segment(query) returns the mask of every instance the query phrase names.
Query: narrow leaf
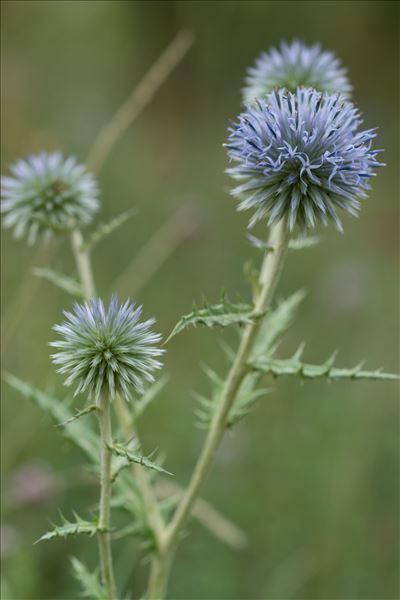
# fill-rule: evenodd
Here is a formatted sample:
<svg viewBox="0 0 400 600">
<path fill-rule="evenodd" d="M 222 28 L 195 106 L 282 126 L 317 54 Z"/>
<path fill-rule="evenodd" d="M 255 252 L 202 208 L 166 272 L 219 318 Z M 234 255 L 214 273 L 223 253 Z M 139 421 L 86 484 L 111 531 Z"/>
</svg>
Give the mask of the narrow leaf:
<svg viewBox="0 0 400 600">
<path fill-rule="evenodd" d="M 300 236 L 300 237 L 293 239 L 289 241 L 289 250 L 299 250 L 309 248 L 319 244 L 321 240 L 320 236 Z"/>
<path fill-rule="evenodd" d="M 75 512 L 74 514 L 76 521 L 72 522 L 68 521 L 61 513 L 62 524 L 58 526 L 53 524 L 54 529 L 42 535 L 35 543 L 46 540 L 52 539 L 56 537 L 60 537 L 64 538 L 70 536 L 82 534 L 86 534 L 90 536 L 94 535 L 98 531 L 97 524 L 81 519 Z"/>
<path fill-rule="evenodd" d="M 160 393 L 164 388 L 169 378 L 169 377 L 165 375 L 160 378 L 146 390 L 142 397 L 134 403 L 134 413 L 135 419 L 142 415 L 147 408 Z"/>
<path fill-rule="evenodd" d="M 73 556 L 71 560 L 73 575 L 81 585 L 82 589 L 81 596 L 93 600 L 106 600 L 107 596 L 106 592 L 100 582 L 99 577 L 97 572 L 92 573 L 83 563 Z"/>
<path fill-rule="evenodd" d="M 247 237 L 248 241 L 250 242 L 252 246 L 260 250 L 263 250 L 268 253 L 273 251 L 274 250 L 273 246 L 272 246 L 267 242 L 260 239 L 251 234 L 248 234 Z"/>
<path fill-rule="evenodd" d="M 87 406 L 86 408 L 76 412 L 73 416 L 70 417 L 65 421 L 56 425 L 58 427 L 63 427 L 87 414 L 91 413 L 97 410 L 97 406 L 94 404 Z"/>
<path fill-rule="evenodd" d="M 108 444 L 108 449 L 118 456 L 126 459 L 130 463 L 135 463 L 164 474 L 173 475 L 164 469 L 159 465 L 153 462 L 147 457 L 139 453 L 134 452 L 133 450 L 122 444 L 118 443 Z"/>
<path fill-rule="evenodd" d="M 88 239 L 83 245 L 83 250 L 89 251 L 93 249 L 98 243 L 102 241 L 122 225 L 129 219 L 136 214 L 136 209 L 130 209 L 115 217 L 108 222 L 104 224 L 100 224 L 98 228 L 90 235 Z"/>
<path fill-rule="evenodd" d="M 326 378 L 331 380 L 348 379 L 396 380 L 400 378 L 400 375 L 396 374 L 385 373 L 380 369 L 372 371 L 363 370 L 363 363 L 359 364 L 352 368 L 338 368 L 334 367 L 335 354 L 328 358 L 329 359 L 320 365 L 315 365 L 301 362 L 299 350 L 290 359 L 269 359 L 256 361 L 251 364 L 252 368 L 266 373 L 270 373 L 275 376 L 288 375 L 295 375 L 306 379 Z"/>
<path fill-rule="evenodd" d="M 72 423 L 70 420 L 73 416 L 71 412 L 66 405 L 53 395 L 48 393 L 43 392 L 30 384 L 9 373 L 5 373 L 1 376 L 10 386 L 24 397 L 32 401 L 40 410 L 51 418 L 55 425 L 69 420 L 70 426 L 61 429 L 64 436 L 82 450 L 90 458 L 93 463 L 97 464 L 98 460 L 98 438 L 94 431 L 89 428 L 87 424 L 80 421 L 76 421 Z"/>
<path fill-rule="evenodd" d="M 275 346 L 291 324 L 295 314 L 299 305 L 306 295 L 304 290 L 299 290 L 283 301 L 279 303 L 275 309 L 267 314 L 261 326 L 252 355 L 252 359 L 261 355 L 270 355 L 275 348 Z"/>
<path fill-rule="evenodd" d="M 226 327 L 230 325 L 246 325 L 252 323 L 265 313 L 257 313 L 252 305 L 242 304 L 233 304 L 223 301 L 221 303 L 209 306 L 207 305 L 200 309 L 194 307 L 192 312 L 182 317 L 175 326 L 165 343 L 173 337 L 188 327 L 191 326 L 203 325 L 207 327 Z"/>
<path fill-rule="evenodd" d="M 33 268 L 33 274 L 46 280 L 69 294 L 74 297 L 83 298 L 84 296 L 82 288 L 79 282 L 75 279 L 60 272 L 46 268 Z"/>
</svg>

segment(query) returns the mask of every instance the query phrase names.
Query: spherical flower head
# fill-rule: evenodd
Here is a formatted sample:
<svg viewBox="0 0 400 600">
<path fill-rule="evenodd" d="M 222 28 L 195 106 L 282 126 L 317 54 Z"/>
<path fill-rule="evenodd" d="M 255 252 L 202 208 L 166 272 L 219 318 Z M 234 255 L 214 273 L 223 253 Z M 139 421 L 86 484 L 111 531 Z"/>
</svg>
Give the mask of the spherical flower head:
<svg viewBox="0 0 400 600">
<path fill-rule="evenodd" d="M 246 80 L 246 86 L 243 90 L 243 98 L 245 103 L 253 102 L 256 98 L 263 98 L 274 89 L 282 88 L 288 91 L 295 92 L 298 87 L 311 87 L 321 92 L 340 93 L 345 96 L 349 97 L 352 88 L 347 77 L 347 70 L 343 68 L 339 60 L 332 52 L 322 51 L 320 45 L 305 46 L 301 41 L 296 40 L 289 44 L 283 42 L 278 49 L 272 48 L 266 53 L 261 54 L 253 67 L 248 70 Z"/>
<path fill-rule="evenodd" d="M 57 372 L 68 375 L 64 385 L 77 385 L 75 394 L 86 392 L 97 401 L 102 391 L 107 391 L 112 400 L 118 392 L 126 399 L 130 399 L 132 391 L 139 394 L 143 393 L 144 381 L 154 382 L 153 371 L 161 367 L 161 363 L 155 358 L 164 352 L 155 345 L 161 340 L 161 336 L 149 330 L 155 319 L 139 322 L 142 306 L 136 307 L 128 300 L 122 305 L 118 304 L 117 298 L 113 296 L 106 311 L 102 301 L 94 298 L 82 305 L 75 304 L 73 312 L 64 312 L 67 321 L 62 324 L 54 326 L 54 330 L 61 335 L 62 340 L 49 343 L 59 351 L 52 356 L 53 362 L 60 366 Z"/>
<path fill-rule="evenodd" d="M 86 171 L 84 166 L 77 163 L 73 156 L 65 160 L 61 153 L 50 153 L 43 152 L 37 155 L 31 156 L 24 160 L 19 160 L 9 168 L 14 177 L 2 177 L 1 182 L 1 211 L 6 213 L 3 223 L 5 227 L 13 227 L 16 238 L 27 236 L 29 243 L 33 243 L 39 235 L 48 238 L 52 231 L 64 231 L 90 223 L 99 206 L 97 185 L 92 175 Z"/>
<path fill-rule="evenodd" d="M 332 220 L 338 229 L 343 230 L 336 209 L 342 209 L 355 217 L 360 207 L 360 199 L 367 198 L 366 190 L 371 189 L 367 182 L 374 174 L 373 170 L 383 164 L 378 162 L 376 156 L 381 150 L 371 150 L 371 141 L 376 135 L 375 130 L 360 131 L 359 127 L 362 122 L 358 111 L 353 105 L 338 94 L 322 94 L 312 89 L 299 88 L 295 93 L 288 93 L 283 90 L 275 91 L 268 95 L 265 100 L 258 100 L 254 106 L 249 106 L 230 130 L 227 146 L 229 157 L 237 164 L 226 171 L 241 184 L 232 190 L 232 194 L 240 199 L 239 210 L 255 209 L 249 225 L 254 225 L 258 220 L 266 218 L 269 226 L 287 216 L 288 227 L 291 231 L 297 223 L 301 229 L 315 226 L 318 220 L 325 224 Z"/>
</svg>

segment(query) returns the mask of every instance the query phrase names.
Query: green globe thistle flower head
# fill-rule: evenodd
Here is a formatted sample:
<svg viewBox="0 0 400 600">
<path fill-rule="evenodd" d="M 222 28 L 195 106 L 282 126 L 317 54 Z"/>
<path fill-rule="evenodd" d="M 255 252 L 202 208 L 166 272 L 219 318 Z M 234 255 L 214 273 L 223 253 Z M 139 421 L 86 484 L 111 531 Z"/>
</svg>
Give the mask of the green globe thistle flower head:
<svg viewBox="0 0 400 600">
<path fill-rule="evenodd" d="M 153 371 L 161 367 L 161 363 L 157 359 L 164 351 L 156 347 L 162 336 L 151 331 L 154 319 L 141 322 L 139 319 L 142 311 L 142 306 L 135 307 L 128 299 L 122 306 L 114 295 L 106 311 L 102 301 L 94 298 L 82 305 L 75 303 L 73 312 L 64 312 L 67 321 L 53 328 L 63 339 L 49 343 L 59 351 L 52 355 L 53 362 L 59 366 L 58 372 L 67 375 L 65 386 L 76 385 L 75 395 L 86 392 L 98 402 L 102 390 L 108 391 L 111 401 L 118 392 L 127 400 L 131 398 L 133 392 L 138 395 L 144 392 L 144 382 L 154 382 Z"/>
<path fill-rule="evenodd" d="M 5 227 L 14 228 L 15 237 L 20 238 L 27 236 L 28 243 L 33 244 L 38 236 L 47 238 L 55 231 L 66 231 L 76 227 L 81 227 L 91 222 L 99 206 L 97 185 L 92 175 L 72 157 L 65 160 L 60 152 L 50 153 L 44 152 L 19 160 L 9 168 L 13 177 L 1 177 L 1 212 L 6 213 L 3 222 Z"/>
<path fill-rule="evenodd" d="M 340 93 L 344 96 L 349 97 L 352 89 L 347 76 L 347 71 L 341 64 L 338 58 L 331 52 L 322 50 L 319 44 L 308 46 L 297 39 L 290 43 L 281 42 L 279 49 L 272 48 L 266 53 L 262 53 L 256 61 L 255 65 L 248 70 L 246 80 L 246 86 L 243 90 L 243 99 L 245 104 L 250 103 L 259 98 L 263 98 L 273 90 L 281 88 L 294 93 L 298 87 L 311 87 L 321 92 Z"/>
<path fill-rule="evenodd" d="M 372 150 L 371 145 L 376 133 L 374 129 L 363 131 L 358 128 L 362 122 L 357 108 L 338 94 L 322 94 L 312 89 L 298 88 L 295 93 L 288 93 L 283 90 L 274 91 L 263 100 L 258 100 L 254 106 L 249 105 L 230 130 L 227 146 L 229 158 L 236 164 L 226 172 L 241 183 L 230 192 L 240 200 L 239 210 L 254 209 L 254 213 L 249 223 L 250 227 L 265 217 L 269 226 L 286 217 L 290 231 L 297 225 L 302 229 L 314 227 L 318 221 L 326 225 L 331 221 L 342 232 L 342 225 L 336 210 L 341 209 L 356 217 L 360 207 L 360 200 L 367 197 L 368 180 L 375 175 L 374 170 L 384 164 L 378 162 L 377 155 L 382 150 Z"/>
</svg>

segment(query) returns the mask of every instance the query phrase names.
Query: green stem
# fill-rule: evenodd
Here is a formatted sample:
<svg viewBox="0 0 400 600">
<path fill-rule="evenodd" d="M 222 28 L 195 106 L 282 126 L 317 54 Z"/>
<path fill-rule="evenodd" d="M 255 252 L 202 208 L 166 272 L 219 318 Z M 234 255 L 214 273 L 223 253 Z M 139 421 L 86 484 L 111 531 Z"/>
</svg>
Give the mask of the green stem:
<svg viewBox="0 0 400 600">
<path fill-rule="evenodd" d="M 153 489 L 145 471 L 140 465 L 134 465 L 134 470 L 146 509 L 147 516 L 149 525 L 153 532 L 158 551 L 161 546 L 161 540 L 164 529 L 164 522 Z M 95 295 L 95 286 L 89 252 L 83 247 L 83 238 L 80 230 L 74 230 L 71 234 L 71 244 L 79 277 L 86 301 Z M 102 448 L 102 467 L 100 513 L 99 526 L 100 530 L 101 514 L 103 510 L 106 520 L 110 521 L 110 510 L 109 505 L 111 493 L 111 483 L 103 471 L 103 462 L 105 470 L 111 468 L 111 456 L 106 444 L 112 442 L 111 431 L 110 408 L 108 398 L 105 412 L 109 415 L 105 422 L 100 419 L 100 430 L 104 424 L 109 429 L 106 442 L 101 432 Z M 99 547 L 101 563 L 102 578 L 110 598 L 115 598 L 115 587 L 109 534 L 99 534 Z M 126 406 L 121 398 L 117 396 L 115 406 L 117 418 L 128 439 L 132 438 L 136 433 L 132 423 Z M 104 490 L 103 482 L 107 483 L 108 490 Z M 108 467 L 106 461 L 110 461 Z M 103 414 L 100 409 L 99 415 Z"/>
<path fill-rule="evenodd" d="M 164 526 L 164 522 L 155 494 L 144 467 L 135 463 L 132 467 L 133 472 L 137 480 L 141 493 L 143 501 L 146 507 L 146 516 L 148 524 L 152 531 L 154 536 L 157 548 L 162 537 Z M 117 394 L 115 401 L 115 410 L 118 422 L 125 435 L 128 441 L 134 437 L 138 439 L 138 435 L 135 429 L 128 407 L 122 398 Z"/>
<path fill-rule="evenodd" d="M 72 249 L 75 259 L 79 277 L 85 298 L 87 300 L 96 295 L 96 291 L 89 253 L 83 248 L 83 238 L 81 233 L 78 229 L 74 229 L 71 233 L 71 243 Z"/>
<path fill-rule="evenodd" d="M 245 328 L 235 359 L 226 379 L 218 409 L 213 419 L 200 455 L 194 470 L 188 487 L 180 502 L 172 520 L 166 529 L 163 553 L 153 561 L 151 583 L 147 600 L 159 600 L 164 597 L 172 558 L 180 531 L 188 518 L 201 486 L 208 473 L 217 449 L 225 432 L 227 420 L 241 384 L 247 372 L 247 362 L 263 320 L 259 319 Z M 281 272 L 287 248 L 289 235 L 285 218 L 272 228 L 268 245 L 274 248 L 265 256 L 260 275 L 260 291 L 255 303 L 255 311 L 264 312 L 270 304 Z"/>
<path fill-rule="evenodd" d="M 146 600 L 161 600 L 165 597 L 169 575 L 172 564 L 174 552 L 173 548 L 168 548 L 163 552 L 159 552 L 152 560 L 148 588 L 146 595 Z"/>
<path fill-rule="evenodd" d="M 107 393 L 103 390 L 100 395 L 98 406 L 98 415 L 100 430 L 100 442 L 101 446 L 100 457 L 100 499 L 99 506 L 98 541 L 100 559 L 101 577 L 107 593 L 107 600 L 116 600 L 117 596 L 114 577 L 110 538 L 110 506 L 112 481 L 111 474 L 112 455 L 107 446 L 112 443 L 110 403 Z M 76 229 L 71 232 L 71 244 L 80 281 L 82 286 L 85 299 L 88 300 L 96 294 L 89 253 L 83 248 L 83 238 L 81 232 Z"/>
<path fill-rule="evenodd" d="M 110 508 L 112 481 L 111 467 L 112 461 L 112 455 L 108 446 L 112 443 L 110 401 L 107 393 L 103 390 L 100 395 L 98 405 L 98 415 L 100 430 L 101 451 L 100 454 L 100 498 L 99 508 L 98 539 L 100 559 L 100 564 L 102 581 L 107 593 L 107 600 L 117 600 L 113 568 L 110 539 Z"/>
</svg>

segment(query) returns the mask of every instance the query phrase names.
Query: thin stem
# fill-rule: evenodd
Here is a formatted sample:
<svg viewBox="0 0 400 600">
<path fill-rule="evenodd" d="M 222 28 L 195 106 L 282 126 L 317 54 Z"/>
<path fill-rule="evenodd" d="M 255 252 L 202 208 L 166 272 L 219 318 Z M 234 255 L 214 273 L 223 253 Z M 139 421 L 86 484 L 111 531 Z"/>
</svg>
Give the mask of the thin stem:
<svg viewBox="0 0 400 600">
<path fill-rule="evenodd" d="M 164 554 L 160 558 L 165 564 L 157 565 L 157 561 L 153 566 L 153 584 L 149 591 L 148 600 L 160 600 L 165 592 L 171 558 L 174 552 L 178 536 L 190 513 L 200 488 L 208 473 L 216 451 L 220 443 L 226 428 L 226 423 L 242 382 L 247 372 L 247 362 L 261 325 L 262 319 L 258 319 L 245 328 L 235 359 L 226 379 L 218 409 L 213 419 L 202 450 L 194 470 L 188 487 L 180 502 L 172 520 L 166 530 Z M 282 268 L 289 237 L 286 218 L 272 228 L 268 245 L 274 249 L 266 254 L 260 274 L 260 291 L 256 299 L 255 306 L 256 311 L 262 313 L 267 309 L 272 299 Z"/>
<path fill-rule="evenodd" d="M 182 243 L 189 238 L 197 229 L 199 225 L 199 219 L 192 206 L 187 204 L 180 207 L 156 230 L 113 283 L 113 290 L 122 291 L 126 288 L 129 289 L 131 294 L 138 294 Z"/>
<path fill-rule="evenodd" d="M 138 464 L 133 464 L 132 469 L 137 480 L 146 508 L 146 516 L 149 525 L 152 530 L 158 548 L 165 526 L 153 488 L 144 469 L 144 467 Z M 115 401 L 115 408 L 117 419 L 127 439 L 138 438 L 137 433 L 133 424 L 131 416 L 124 400 L 117 394 Z"/>
<path fill-rule="evenodd" d="M 96 291 L 89 253 L 83 248 L 83 238 L 81 233 L 78 229 L 74 229 L 71 234 L 71 243 L 74 256 L 79 277 L 83 290 L 86 301 L 92 297 L 96 295 Z"/>
<path fill-rule="evenodd" d="M 98 415 L 100 430 L 100 441 L 101 445 L 100 458 L 100 499 L 99 508 L 98 539 L 100 559 L 100 564 L 102 581 L 107 593 L 108 600 L 115 600 L 117 599 L 113 568 L 110 539 L 110 508 L 112 481 L 111 472 L 112 455 L 109 447 L 112 443 L 110 401 L 107 393 L 103 390 L 100 395 L 98 405 Z"/>
<path fill-rule="evenodd" d="M 107 125 L 101 129 L 97 136 L 87 159 L 87 163 L 92 170 L 96 171 L 100 170 L 115 144 L 134 120 L 151 100 L 157 91 L 182 59 L 193 43 L 194 37 L 191 32 L 182 30 L 177 35 L 144 76 L 132 93 L 114 115 Z"/>
</svg>

